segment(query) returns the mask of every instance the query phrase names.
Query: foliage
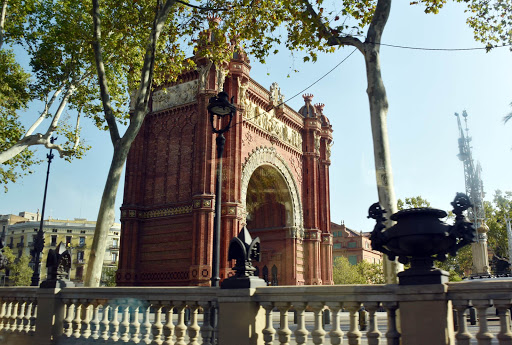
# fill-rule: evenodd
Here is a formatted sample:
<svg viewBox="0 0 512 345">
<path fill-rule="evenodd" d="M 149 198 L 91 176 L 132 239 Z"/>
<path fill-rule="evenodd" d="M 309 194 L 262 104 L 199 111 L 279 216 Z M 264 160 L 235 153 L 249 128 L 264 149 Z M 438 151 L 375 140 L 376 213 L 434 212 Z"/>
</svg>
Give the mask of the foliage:
<svg viewBox="0 0 512 345">
<path fill-rule="evenodd" d="M 508 240 L 506 223 L 506 219 L 512 219 L 512 192 L 503 192 L 499 190 L 496 190 L 492 202 L 484 201 L 484 207 L 487 227 L 489 227 L 488 238 L 488 243 L 490 251 L 496 258 L 510 263 L 511 259 L 508 252 Z"/>
<path fill-rule="evenodd" d="M 510 0 L 455 0 L 456 2 L 465 3 L 467 7 L 465 11 L 469 16 L 466 23 L 473 29 L 475 40 L 484 43 L 488 50 L 501 44 L 506 45 L 512 44 L 512 9 Z M 425 12 L 437 14 L 447 1 L 445 0 L 420 0 L 418 1 L 412 1 L 411 4 L 421 4 L 425 6 Z"/>
<path fill-rule="evenodd" d="M 31 283 L 31 279 L 33 271 L 29 266 L 30 260 L 30 256 L 26 255 L 23 255 L 19 258 L 17 258 L 9 247 L 3 247 L 3 253 L 6 258 L 8 262 L 7 265 L 6 270 L 9 270 L 9 280 L 12 285 L 17 286 L 29 286 Z"/>
<path fill-rule="evenodd" d="M 382 264 L 371 263 L 364 260 L 355 265 L 351 265 L 346 257 L 338 257 L 334 259 L 333 276 L 334 284 L 384 284 L 384 279 L 383 268 Z"/>
<path fill-rule="evenodd" d="M 117 264 L 115 267 L 105 267 L 103 268 L 102 285 L 109 287 L 115 287 L 116 285 L 116 273 L 118 266 L 117 268 Z"/>
<path fill-rule="evenodd" d="M 416 196 L 416 197 L 405 198 L 405 201 L 404 201 L 398 198 L 397 205 L 398 210 L 410 209 L 411 208 L 430 207 L 430 202 L 424 199 L 420 196 Z"/>
</svg>

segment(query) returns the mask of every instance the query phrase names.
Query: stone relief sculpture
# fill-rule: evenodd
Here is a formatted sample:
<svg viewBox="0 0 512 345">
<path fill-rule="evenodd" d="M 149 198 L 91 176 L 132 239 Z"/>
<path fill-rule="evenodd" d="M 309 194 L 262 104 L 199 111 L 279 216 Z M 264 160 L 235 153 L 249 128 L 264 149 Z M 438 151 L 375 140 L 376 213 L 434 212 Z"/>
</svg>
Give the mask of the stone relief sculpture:
<svg viewBox="0 0 512 345">
<path fill-rule="evenodd" d="M 152 98 L 153 102 L 152 109 L 154 111 L 158 111 L 164 109 L 166 109 L 193 102 L 196 99 L 197 91 L 198 80 L 194 80 L 181 84 L 180 84 L 167 88 L 154 92 Z"/>
<path fill-rule="evenodd" d="M 279 139 L 283 142 L 291 146 L 300 151 L 302 151 L 302 137 L 300 133 L 285 124 L 275 117 L 275 110 L 265 111 L 248 100 L 247 101 L 246 120 Z"/>
<path fill-rule="evenodd" d="M 217 82 L 217 89 L 219 92 L 223 90 L 223 86 L 225 81 L 225 79 L 229 71 L 230 70 L 226 69 L 222 66 L 217 66 L 216 64 Z"/>
<path fill-rule="evenodd" d="M 270 101 L 273 106 L 276 107 L 284 104 L 284 96 L 281 92 L 280 88 L 276 82 L 274 82 L 270 87 Z"/>
<path fill-rule="evenodd" d="M 329 143 L 326 147 L 326 158 L 329 159 L 330 159 L 331 155 L 331 148 L 333 144 L 331 143 Z"/>
<path fill-rule="evenodd" d="M 212 63 L 210 60 L 206 65 L 202 65 L 197 67 L 196 69 L 199 73 L 199 80 L 198 78 L 199 86 L 199 90 L 203 92 L 206 88 L 206 86 L 210 69 L 211 69 Z"/>
<path fill-rule="evenodd" d="M 315 145 L 315 151 L 318 155 L 320 152 L 320 137 L 316 132 L 315 135 L 315 139 L 314 137 Z"/>
<path fill-rule="evenodd" d="M 241 78 L 238 78 L 237 81 L 239 89 L 239 94 L 238 92 L 239 97 L 239 101 L 238 99 L 239 104 L 243 105 L 243 106 L 247 107 L 248 102 L 249 103 L 246 97 L 246 93 L 249 86 L 249 82 L 248 81 L 244 83 L 244 82 L 241 81 Z"/>
</svg>

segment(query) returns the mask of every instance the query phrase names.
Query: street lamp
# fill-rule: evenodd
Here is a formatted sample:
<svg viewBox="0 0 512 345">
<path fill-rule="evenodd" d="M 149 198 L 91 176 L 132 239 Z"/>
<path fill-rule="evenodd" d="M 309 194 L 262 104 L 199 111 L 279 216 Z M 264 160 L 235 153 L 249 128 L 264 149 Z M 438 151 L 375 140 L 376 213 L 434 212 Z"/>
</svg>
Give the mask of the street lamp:
<svg viewBox="0 0 512 345">
<path fill-rule="evenodd" d="M 50 165 L 54 156 L 52 153 L 52 149 L 51 148 L 49 154 L 47 154 L 48 164 L 45 186 L 43 200 L 42 210 L 41 214 L 40 227 L 34 240 L 34 247 L 33 251 L 34 263 L 34 271 L 31 282 L 31 286 L 39 286 L 40 274 L 40 257 L 44 247 L 44 230 L 43 232 L 44 218 L 45 206 L 47 193 L 48 181 L 50 169 Z M 53 144 L 57 138 L 51 136 L 50 143 Z"/>
<path fill-rule="evenodd" d="M 218 162 L 216 174 L 215 210 L 213 236 L 212 270 L 211 287 L 218 287 L 220 279 L 219 274 L 220 233 L 221 219 L 222 166 L 222 155 L 224 150 L 225 140 L 223 133 L 227 132 L 230 128 L 233 117 L 236 112 L 236 107 L 228 101 L 228 94 L 225 92 L 220 92 L 218 95 L 210 98 L 207 108 L 210 115 L 210 120 L 213 133 L 217 133 L 216 143 L 217 147 L 217 154 Z M 228 123 L 223 127 L 217 130 L 216 123 L 220 126 L 226 122 L 225 117 L 228 117 Z"/>
</svg>

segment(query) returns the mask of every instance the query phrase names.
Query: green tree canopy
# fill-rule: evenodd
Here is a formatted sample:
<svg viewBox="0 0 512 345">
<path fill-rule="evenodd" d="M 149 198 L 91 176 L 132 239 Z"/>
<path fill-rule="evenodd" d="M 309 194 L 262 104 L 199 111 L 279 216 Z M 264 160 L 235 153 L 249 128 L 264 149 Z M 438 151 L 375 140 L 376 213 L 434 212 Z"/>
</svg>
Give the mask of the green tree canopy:
<svg viewBox="0 0 512 345">
<path fill-rule="evenodd" d="M 383 267 L 381 263 L 371 263 L 364 260 L 352 266 L 346 257 L 336 257 L 334 261 L 333 272 L 333 277 L 334 283 L 338 285 L 349 284 L 384 284 L 384 280 Z"/>
<path fill-rule="evenodd" d="M 9 280 L 11 285 L 16 286 L 30 286 L 32 277 L 33 271 L 29 266 L 30 260 L 30 256 L 24 254 L 19 258 L 17 258 L 9 247 L 3 247 L 3 254 L 7 260 L 7 266 L 5 270 L 9 270 Z"/>
</svg>

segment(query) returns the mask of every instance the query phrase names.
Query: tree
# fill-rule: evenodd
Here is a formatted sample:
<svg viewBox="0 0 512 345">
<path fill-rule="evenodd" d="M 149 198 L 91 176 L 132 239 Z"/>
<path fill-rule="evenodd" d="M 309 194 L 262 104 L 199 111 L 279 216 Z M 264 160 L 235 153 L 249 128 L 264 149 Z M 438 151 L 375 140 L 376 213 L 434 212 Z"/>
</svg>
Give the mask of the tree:
<svg viewBox="0 0 512 345">
<path fill-rule="evenodd" d="M 509 239 L 508 240 L 506 219 L 512 219 L 512 192 L 504 192 L 496 190 L 492 202 L 484 201 L 484 207 L 487 227 L 489 227 L 488 238 L 488 242 L 489 248 L 496 260 L 509 264 L 504 266 L 509 266 L 512 260 L 509 255 L 508 245 Z M 498 271 L 502 271 L 502 269 L 498 269 Z"/>
<path fill-rule="evenodd" d="M 29 267 L 30 257 L 24 254 L 19 258 L 17 258 L 9 247 L 3 247 L 3 253 L 7 260 L 7 266 L 5 270 L 9 272 L 9 280 L 13 286 L 29 286 L 31 282 L 31 278 L 34 271 Z"/>
<path fill-rule="evenodd" d="M 345 284 L 384 284 L 383 264 L 371 263 L 364 260 L 352 266 L 346 257 L 338 257 L 334 259 L 333 276 L 334 283 L 338 285 Z"/>
<path fill-rule="evenodd" d="M 405 198 L 405 202 L 398 198 L 397 205 L 398 210 L 410 209 L 411 208 L 430 207 L 430 202 L 424 199 L 420 196 L 416 196 L 416 197 Z"/>
<path fill-rule="evenodd" d="M 65 0 L 45 1 L 23 0 L 25 1 L 4 0 L 0 25 L 0 68 L 6 77 L 0 82 L 0 142 L 0 183 L 15 182 L 19 177 L 28 172 L 31 165 L 42 162 L 34 159 L 30 147 L 40 145 L 57 150 L 62 158 L 80 158 L 88 148 L 80 139 L 80 119 L 83 109 L 90 115 L 88 104 L 91 100 L 89 88 L 83 88 L 92 76 L 91 60 L 84 59 L 82 52 L 86 50 L 90 40 L 84 38 L 84 33 L 88 26 L 77 18 L 78 12 L 73 13 L 73 7 L 67 5 Z M 44 105 L 39 115 L 27 131 L 21 123 L 19 111 L 23 111 L 30 105 L 33 110 L 36 105 L 35 101 L 40 101 Z M 30 58 L 31 74 L 27 73 L 14 59 L 13 49 L 3 49 L 4 42 L 9 47 L 15 46 L 19 49 L 23 49 Z M 62 115 L 69 104 L 76 110 L 76 125 L 71 125 Z M 65 137 L 64 143 L 51 143 L 50 138 L 55 134 Z M 45 131 L 36 132 L 45 119 L 49 123 Z M 52 108 L 55 104 L 58 108 L 52 113 Z"/>
</svg>

